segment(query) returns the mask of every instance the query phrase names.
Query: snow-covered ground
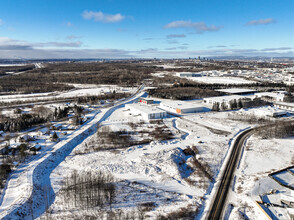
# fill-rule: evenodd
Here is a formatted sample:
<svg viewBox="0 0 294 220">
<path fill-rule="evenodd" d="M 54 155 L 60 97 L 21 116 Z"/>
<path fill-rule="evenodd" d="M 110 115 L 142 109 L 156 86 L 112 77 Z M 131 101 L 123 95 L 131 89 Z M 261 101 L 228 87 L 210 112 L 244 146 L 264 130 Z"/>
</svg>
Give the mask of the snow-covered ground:
<svg viewBox="0 0 294 220">
<path fill-rule="evenodd" d="M 97 124 L 104 120 L 117 108 L 122 107 L 122 103 L 131 101 L 144 94 L 140 93 L 128 100 L 127 98 L 124 102 L 109 108 L 103 109 L 101 113 L 97 112 L 95 113 L 90 121 L 55 145 L 53 144 L 50 149 L 42 152 L 35 157 L 32 158 L 33 160 L 27 162 L 17 168 L 10 176 L 4 192 L 1 196 L 0 201 L 0 217 L 3 219 L 11 219 L 9 218 L 18 219 L 36 217 L 42 214 L 46 210 L 46 206 L 54 199 L 54 193 L 51 186 L 49 176 L 52 171 L 72 150 L 76 146 L 84 140 L 88 136 L 94 133 L 97 128 Z M 44 196 L 49 199 L 47 203 L 43 201 Z"/>
<path fill-rule="evenodd" d="M 4 64 L 0 63 L 1 68 L 2 67 L 13 66 L 22 66 L 29 65 L 25 63 L 21 64 Z"/>
<path fill-rule="evenodd" d="M 165 69 L 172 69 L 183 68 L 187 68 L 184 66 L 178 66 L 174 64 L 163 64 L 161 65 L 156 65 L 157 67 L 161 67 Z"/>
<path fill-rule="evenodd" d="M 200 77 L 184 77 L 190 80 L 196 81 L 201 83 L 216 84 L 241 84 L 256 83 L 256 82 L 249 80 L 244 79 L 239 77 L 225 77 L 204 76 Z"/>
<path fill-rule="evenodd" d="M 163 71 L 161 72 L 152 73 L 151 75 L 158 77 L 164 77 L 166 75 L 172 74 L 171 73 L 167 71 Z"/>
<path fill-rule="evenodd" d="M 240 131 L 255 124 L 230 119 L 229 114 L 237 111 L 225 112 L 206 112 L 191 114 L 179 118 L 171 116 L 163 120 L 164 125 L 175 134 L 175 139 L 164 141 L 153 141 L 147 144 L 134 146 L 122 149 L 93 151 L 89 152 L 84 151 L 91 145 L 97 144 L 96 125 L 107 126 L 114 131 L 126 130 L 132 132 L 131 123 L 142 124 L 134 130 L 152 130 L 154 125 L 143 121 L 141 117 L 131 115 L 123 109 L 123 105 L 109 109 L 104 109 L 85 125 L 78 130 L 69 134 L 57 144 L 48 147 L 48 151 L 41 152 L 39 157 L 19 168 L 11 177 L 4 195 L 0 201 L 1 217 L 27 217 L 33 213 L 34 218 L 48 216 L 55 219 L 70 218 L 81 218 L 95 210 L 69 210 L 60 192 L 66 178 L 74 171 L 82 173 L 86 171 L 101 171 L 109 172 L 114 175 L 117 193 L 112 209 L 117 211 L 130 212 L 134 211 L 140 204 L 153 201 L 154 207 L 146 212 L 150 219 L 155 219 L 160 216 L 188 207 L 200 207 L 197 218 L 201 218 L 205 207 L 208 204 L 214 183 L 206 174 L 211 174 L 212 180 L 216 179 L 231 146 L 233 140 Z M 264 140 L 252 136 L 248 141 L 239 163 L 229 203 L 233 204 L 226 215 L 228 219 L 240 219 L 242 214 L 253 219 L 263 219 L 263 214 L 255 204 L 256 198 L 262 187 L 257 188 L 256 181 L 266 177 L 268 173 L 281 168 L 294 161 L 291 145 L 294 139 L 282 139 Z M 185 153 L 188 148 L 195 146 L 197 150 L 195 157 Z M 198 161 L 207 173 L 195 165 L 194 160 Z M 100 217 L 110 210 L 106 207 L 102 211 Z M 265 182 L 263 192 L 269 188 L 265 181 L 261 183 Z M 45 197 L 49 199 L 47 203 L 43 201 Z M 45 213 L 46 208 L 50 205 L 49 211 Z M 201 102 L 193 99 L 192 103 Z M 255 111 L 252 108 L 249 112 Z M 161 100 L 156 98 L 156 102 Z"/>
<path fill-rule="evenodd" d="M 50 208 L 51 217 L 56 218 L 60 218 L 68 215 L 69 211 L 64 205 L 62 196 L 59 196 L 58 192 L 62 186 L 62 180 L 68 175 L 75 170 L 82 172 L 88 170 L 96 171 L 101 170 L 112 173 L 116 179 L 118 188 L 129 183 L 135 184 L 139 188 L 144 188 L 144 196 L 145 200 L 136 200 L 136 202 L 125 198 L 125 202 L 121 203 L 121 196 L 118 195 L 113 205 L 114 210 L 122 209 L 126 212 L 130 212 L 135 207 L 142 202 L 151 198 L 156 203 L 156 207 L 147 213 L 151 220 L 159 215 L 164 215 L 171 212 L 190 205 L 199 206 L 205 205 L 205 201 L 209 196 L 213 185 L 209 180 L 205 179 L 200 171 L 192 165 L 192 157 L 183 153 L 187 146 L 196 146 L 199 152 L 197 156 L 198 161 L 208 164 L 212 173 L 214 178 L 217 176 L 232 139 L 236 133 L 248 126 L 246 123 L 240 123 L 227 120 L 227 113 L 223 112 L 210 112 L 208 113 L 190 114 L 186 117 L 193 121 L 191 122 L 186 121 L 179 118 L 168 118 L 163 121 L 167 126 L 173 126 L 184 134 L 179 138 L 163 142 L 154 141 L 149 144 L 134 146 L 126 149 L 110 151 L 100 151 L 84 154 L 79 154 L 87 147 L 91 145 L 95 142 L 96 135 L 88 137 L 84 142 L 77 146 L 71 154 L 54 170 L 50 176 L 54 191 L 57 196 L 53 204 Z M 121 109 L 117 109 L 101 124 L 126 130 L 125 123 L 132 121 L 137 121 L 140 119 L 124 114 Z M 155 199 L 154 190 L 162 193 Z M 134 194 L 139 194 L 135 189 Z M 79 216 L 76 211 L 74 215 Z M 218 132 L 214 133 L 218 128 Z"/>
<path fill-rule="evenodd" d="M 260 201 L 259 195 L 267 193 L 274 189 L 284 191 L 283 187 L 275 182 L 274 180 L 268 177 L 268 174 L 292 165 L 294 161 L 294 151 L 293 146 L 294 140 L 293 138 L 275 139 L 270 139 L 266 140 L 255 136 L 253 136 L 248 139 L 237 170 L 228 202 L 233 205 L 231 208 L 231 212 L 228 218 L 231 219 L 238 219 L 242 215 L 246 216 L 250 219 L 268 219 L 258 206 L 256 205 L 256 201 Z"/>
<path fill-rule="evenodd" d="M 134 87 L 120 87 L 112 85 L 107 85 L 79 84 L 69 84 L 74 86 L 76 88 L 66 92 L 58 92 L 44 93 L 24 94 L 20 94 L 6 95 L 0 96 L 0 102 L 4 102 L 25 101 L 34 101 L 51 100 L 65 98 L 70 98 L 89 95 L 90 96 L 96 96 L 115 91 L 117 92 L 128 93 L 132 93 L 137 89 Z"/>
</svg>

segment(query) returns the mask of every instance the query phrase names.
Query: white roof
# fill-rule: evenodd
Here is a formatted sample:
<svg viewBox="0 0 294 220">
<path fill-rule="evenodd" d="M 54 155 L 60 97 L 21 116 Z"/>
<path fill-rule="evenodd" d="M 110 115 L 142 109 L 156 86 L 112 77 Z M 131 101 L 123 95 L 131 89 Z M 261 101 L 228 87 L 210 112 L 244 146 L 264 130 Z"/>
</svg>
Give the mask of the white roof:
<svg viewBox="0 0 294 220">
<path fill-rule="evenodd" d="M 136 109 L 140 111 L 148 114 L 151 113 L 164 113 L 165 111 L 153 106 L 145 105 L 143 105 L 139 103 L 134 103 L 132 104 L 128 104 L 124 105 L 127 107 L 128 106 Z"/>
<path fill-rule="evenodd" d="M 201 105 L 193 103 L 181 101 L 165 101 L 161 103 L 164 105 L 166 105 L 172 108 L 177 109 L 175 108 L 182 109 L 198 108 L 202 108 L 204 106 L 202 105 Z"/>
<path fill-rule="evenodd" d="M 212 100 L 216 102 L 227 102 L 235 99 L 237 100 L 246 98 L 246 96 L 235 95 L 231 95 L 229 96 L 220 96 L 214 97 L 204 98 L 204 100 Z"/>
<path fill-rule="evenodd" d="M 231 94 L 238 93 L 247 93 L 256 92 L 256 90 L 251 89 L 235 88 L 231 88 L 229 89 L 220 89 L 215 91 L 218 91 L 228 93 L 233 93 Z"/>
<path fill-rule="evenodd" d="M 269 107 L 264 107 L 256 109 L 254 109 L 255 114 L 260 115 L 269 114 L 271 115 L 275 113 L 285 114 L 288 112 L 286 111 L 280 110 L 280 109 L 268 106 Z"/>
<path fill-rule="evenodd" d="M 278 102 L 273 103 L 276 104 L 285 106 L 294 107 L 294 103 Z"/>
<path fill-rule="evenodd" d="M 261 96 L 276 97 L 283 97 L 286 95 L 281 93 L 267 92 L 260 92 L 262 93 L 257 93 L 254 95 Z"/>
</svg>

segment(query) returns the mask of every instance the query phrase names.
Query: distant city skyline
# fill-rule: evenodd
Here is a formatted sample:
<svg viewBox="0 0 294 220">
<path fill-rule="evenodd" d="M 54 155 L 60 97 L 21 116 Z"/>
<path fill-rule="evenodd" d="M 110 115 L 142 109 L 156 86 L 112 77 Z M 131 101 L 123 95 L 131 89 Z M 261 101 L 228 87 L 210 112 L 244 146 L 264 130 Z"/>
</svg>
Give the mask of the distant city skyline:
<svg viewBox="0 0 294 220">
<path fill-rule="evenodd" d="M 0 58 L 38 58 L 43 59 L 52 58 L 182 58 L 204 56 L 256 56 L 279 57 L 294 57 L 294 0 L 279 1 L 273 0 L 201 0 L 176 0 L 150 0 L 146 1 L 130 0 L 119 1 L 113 0 L 30 0 L 17 0 L 11 1 L 5 0 L 0 3 Z"/>
</svg>

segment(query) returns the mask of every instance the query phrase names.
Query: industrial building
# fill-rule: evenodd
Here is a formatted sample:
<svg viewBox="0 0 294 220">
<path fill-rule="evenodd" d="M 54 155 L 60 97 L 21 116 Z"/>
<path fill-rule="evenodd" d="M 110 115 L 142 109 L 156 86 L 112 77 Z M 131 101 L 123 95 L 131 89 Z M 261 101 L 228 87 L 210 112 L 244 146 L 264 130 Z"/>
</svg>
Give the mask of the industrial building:
<svg viewBox="0 0 294 220">
<path fill-rule="evenodd" d="M 267 107 L 265 108 L 259 108 L 254 110 L 254 114 L 257 116 L 262 117 L 262 116 L 267 117 L 279 117 L 287 115 L 287 111 L 283 111 L 273 107 Z"/>
<path fill-rule="evenodd" d="M 272 101 L 283 102 L 286 96 L 286 95 L 284 91 L 280 91 L 278 92 L 267 92 L 255 93 L 256 97 L 265 99 L 266 100 Z"/>
<path fill-rule="evenodd" d="M 142 97 L 138 99 L 139 104 L 140 103 L 147 104 L 153 104 L 154 102 L 154 100 L 152 99 L 146 98 L 142 98 Z"/>
<path fill-rule="evenodd" d="M 223 89 L 215 90 L 221 92 L 222 92 L 226 94 L 233 95 L 250 95 L 255 93 L 257 91 L 252 89 L 235 88 L 229 88 L 231 89 Z"/>
<path fill-rule="evenodd" d="M 165 102 L 161 102 L 159 107 L 170 112 L 181 114 L 190 113 L 200 112 L 204 111 L 205 107 L 201 105 L 197 105 L 197 104 L 180 101 L 169 101 Z"/>
<path fill-rule="evenodd" d="M 154 106 L 138 103 L 135 103 L 131 104 L 126 104 L 125 107 L 126 110 L 130 110 L 130 114 L 137 116 L 141 116 L 144 120 L 157 119 L 161 119 L 166 117 L 166 111 L 160 109 Z"/>
<path fill-rule="evenodd" d="M 223 102 L 224 103 L 226 107 L 230 108 L 230 102 L 234 100 L 238 101 L 238 100 L 246 98 L 249 98 L 245 96 L 236 95 L 232 95 L 230 96 L 223 96 L 211 97 L 205 98 L 204 97 L 203 102 L 211 105 L 211 106 L 216 103 L 218 103 L 220 106 Z"/>
<path fill-rule="evenodd" d="M 294 111 L 294 103 L 279 102 L 275 102 L 277 103 L 274 103 L 274 106 L 280 109 L 291 111 Z"/>
<path fill-rule="evenodd" d="M 180 72 L 175 74 L 177 75 L 175 76 L 182 77 L 200 77 L 203 75 L 199 73 L 185 72 Z"/>
</svg>

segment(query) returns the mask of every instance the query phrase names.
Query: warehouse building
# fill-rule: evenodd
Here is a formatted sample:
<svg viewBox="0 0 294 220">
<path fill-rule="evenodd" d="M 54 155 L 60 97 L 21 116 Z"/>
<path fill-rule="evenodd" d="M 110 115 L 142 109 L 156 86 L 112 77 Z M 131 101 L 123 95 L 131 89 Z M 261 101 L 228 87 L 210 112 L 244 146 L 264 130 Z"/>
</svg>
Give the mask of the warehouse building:
<svg viewBox="0 0 294 220">
<path fill-rule="evenodd" d="M 226 107 L 230 108 L 230 102 L 234 100 L 239 101 L 237 100 L 243 99 L 248 97 L 244 96 L 236 95 L 233 95 L 229 96 L 222 96 L 212 97 L 204 98 L 203 101 L 204 103 L 209 104 L 212 106 L 214 104 L 218 103 L 220 106 L 223 102 Z"/>
<path fill-rule="evenodd" d="M 294 103 L 279 102 L 275 102 L 277 103 L 274 103 L 274 106 L 280 109 L 291 111 L 294 111 Z"/>
<path fill-rule="evenodd" d="M 283 102 L 286 96 L 286 93 L 283 91 L 279 91 L 277 92 L 267 92 L 255 93 L 256 97 L 261 98 L 266 100 L 271 101 Z"/>
<path fill-rule="evenodd" d="M 231 89 L 223 89 L 215 90 L 229 95 L 251 95 L 255 93 L 257 91 L 252 89 L 235 88 L 229 88 Z"/>
<path fill-rule="evenodd" d="M 175 74 L 177 75 L 175 76 L 182 77 L 200 77 L 203 75 L 199 73 L 185 72 L 180 72 Z"/>
<path fill-rule="evenodd" d="M 138 99 L 139 104 L 140 103 L 147 104 L 153 104 L 154 102 L 154 100 L 152 99 L 146 98 L 142 98 L 142 97 Z"/>
<path fill-rule="evenodd" d="M 161 102 L 159 107 L 170 112 L 176 113 L 180 114 L 191 113 L 201 112 L 205 110 L 205 107 L 201 105 L 197 105 L 197 104 L 180 101 L 169 101 L 165 102 Z"/>
<path fill-rule="evenodd" d="M 131 104 L 127 104 L 125 105 L 125 109 L 130 111 L 130 114 L 136 116 L 141 116 L 144 120 L 157 119 L 161 119 L 166 117 L 166 111 L 160 109 L 154 106 L 138 103 L 135 103 Z"/>
</svg>

